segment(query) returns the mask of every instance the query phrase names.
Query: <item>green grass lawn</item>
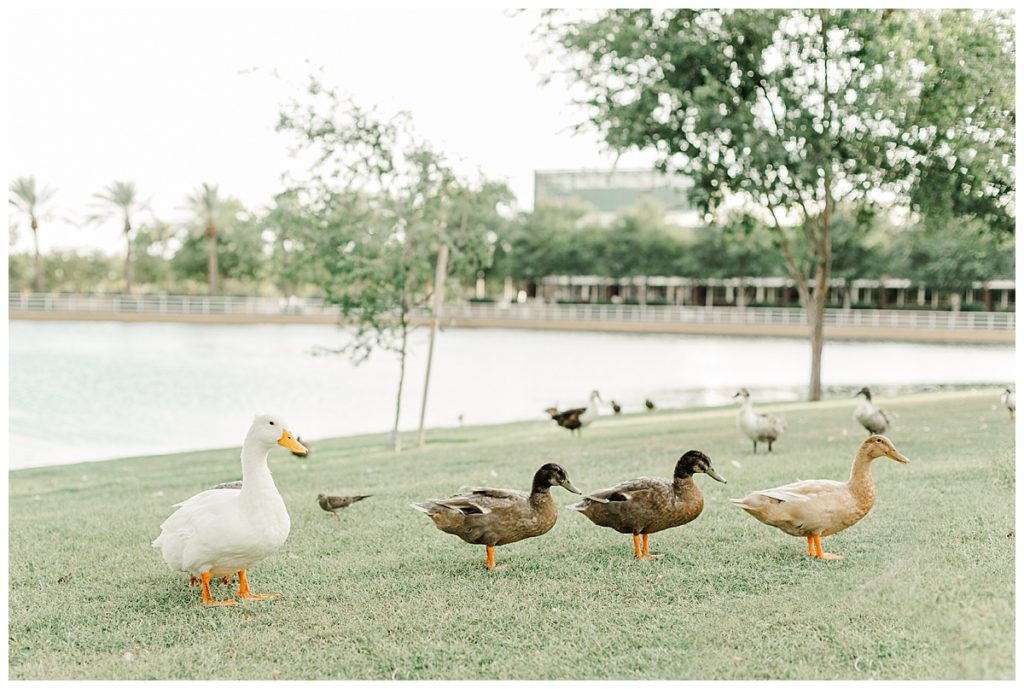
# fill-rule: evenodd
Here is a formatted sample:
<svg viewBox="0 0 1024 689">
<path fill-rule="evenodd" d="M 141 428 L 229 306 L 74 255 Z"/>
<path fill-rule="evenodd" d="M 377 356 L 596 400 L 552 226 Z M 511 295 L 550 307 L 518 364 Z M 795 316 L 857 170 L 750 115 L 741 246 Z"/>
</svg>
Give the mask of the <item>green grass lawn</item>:
<svg viewBox="0 0 1024 689">
<path fill-rule="evenodd" d="M 772 455 L 755 455 L 735 427 L 735 409 L 661 412 L 600 419 L 578 441 L 549 421 L 435 432 L 427 450 L 389 453 L 381 436 L 322 441 L 306 462 L 276 450 L 269 461 L 292 517 L 292 533 L 281 551 L 249 571 L 254 591 L 284 593 L 280 599 L 205 610 L 185 574 L 170 572 L 150 544 L 174 502 L 240 474 L 237 449 L 10 472 L 9 657 L 11 678 L 554 679 L 945 679 L 1014 677 L 1014 429 L 994 390 L 880 399 L 900 417 L 890 437 L 912 464 L 876 460 L 877 506 L 862 522 L 823 543 L 846 560 L 824 563 L 806 558 L 806 542 L 763 525 L 727 501 L 755 490 L 807 478 L 846 478 L 858 443 L 867 435 L 851 418 L 853 399 L 760 407 L 784 416 L 789 428 Z M 665 555 L 660 561 L 634 561 L 631 538 L 593 525 L 581 515 L 562 508 L 557 526 L 547 535 L 497 549 L 498 572 L 484 571 L 484 550 L 439 531 L 408 503 L 447 494 L 466 484 L 526 488 L 541 463 L 559 461 L 583 492 L 641 475 L 669 476 L 679 454 L 692 447 L 709 453 L 728 486 L 697 476 L 706 500 L 704 513 L 689 525 L 652 536 L 652 550 Z M 317 493 L 374 495 L 332 519 L 314 503 Z M 556 502 L 569 505 L 576 497 L 554 488 Z"/>
</svg>

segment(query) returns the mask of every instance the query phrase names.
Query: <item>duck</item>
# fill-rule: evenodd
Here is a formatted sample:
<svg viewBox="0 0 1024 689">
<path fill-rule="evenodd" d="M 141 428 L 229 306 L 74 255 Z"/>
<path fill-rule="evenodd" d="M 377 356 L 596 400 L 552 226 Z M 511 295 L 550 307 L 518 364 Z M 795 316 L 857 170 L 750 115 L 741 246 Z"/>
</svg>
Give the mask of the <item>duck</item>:
<svg viewBox="0 0 1024 689">
<path fill-rule="evenodd" d="M 890 429 L 895 420 L 894 416 L 889 412 L 880 408 L 873 403 L 870 388 L 862 387 L 854 396 L 863 395 L 864 399 L 859 402 L 853 411 L 853 418 L 861 424 L 871 434 L 883 434 Z"/>
<path fill-rule="evenodd" d="M 805 480 L 766 490 L 755 491 L 740 499 L 730 500 L 759 521 L 794 536 L 807 538 L 808 556 L 824 560 L 839 560 L 842 556 L 824 552 L 820 538 L 837 533 L 857 523 L 867 515 L 875 503 L 875 492 L 870 463 L 881 456 L 905 465 L 911 461 L 898 451 L 887 437 L 876 434 L 866 439 L 859 447 L 855 455 L 849 479 L 844 482 L 832 480 Z"/>
<path fill-rule="evenodd" d="M 656 409 L 654 402 L 648 398 L 644 402 L 645 406 L 648 411 L 652 411 Z"/>
<path fill-rule="evenodd" d="M 1004 390 L 1000 398 L 1000 400 L 1010 413 L 1011 421 L 1015 421 L 1015 391 L 1009 384 Z"/>
<path fill-rule="evenodd" d="M 677 459 L 672 479 L 643 477 L 624 482 L 586 495 L 570 508 L 582 513 L 596 525 L 610 528 L 633 537 L 636 560 L 656 559 L 661 556 L 651 554 L 649 548 L 649 534 L 690 523 L 702 513 L 704 502 L 703 496 L 693 477 L 698 472 L 724 484 L 726 480 L 716 473 L 707 454 L 697 450 L 689 450 Z"/>
<path fill-rule="evenodd" d="M 599 415 L 598 402 L 603 401 L 598 391 L 594 390 L 590 395 L 588 406 L 560 411 L 555 407 L 551 407 L 545 410 L 554 421 L 560 426 L 567 429 L 571 432 L 581 436 L 582 429 L 593 422 Z"/>
<path fill-rule="evenodd" d="M 463 488 L 450 497 L 410 504 L 413 508 L 427 514 L 441 531 L 457 536 L 467 543 L 486 546 L 486 569 L 496 569 L 494 553 L 495 547 L 514 543 L 524 539 L 540 536 L 551 530 L 557 521 L 557 508 L 550 492 L 551 487 L 560 486 L 574 494 L 581 494 L 571 482 L 565 469 L 557 463 L 547 463 L 540 467 L 534 476 L 530 493 L 517 490 L 486 488 Z"/>
<path fill-rule="evenodd" d="M 247 433 L 241 450 L 242 484 L 238 489 L 211 489 L 203 491 L 176 505 L 178 509 L 160 525 L 160 534 L 152 543 L 172 570 L 182 571 L 198 577 L 202 583 L 201 601 L 207 606 L 234 605 L 235 599 L 215 600 L 210 593 L 210 577 L 223 577 L 237 574 L 239 581 L 238 598 L 245 600 L 263 600 L 276 597 L 272 594 L 254 594 L 249 587 L 245 571 L 276 551 L 285 542 L 290 530 L 290 519 L 283 500 L 274 483 L 267 461 L 270 450 L 279 445 L 301 455 L 305 449 L 294 437 L 283 420 L 273 415 L 257 415 Z"/>
<path fill-rule="evenodd" d="M 613 410 L 614 414 L 620 414 L 622 410 L 620 405 L 615 401 L 611 399 L 610 404 Z"/>
<path fill-rule="evenodd" d="M 354 503 L 373 496 L 369 495 L 341 496 L 331 496 L 320 493 L 317 497 L 317 502 L 321 508 L 332 516 L 337 516 L 337 511 L 346 508 Z"/>
<path fill-rule="evenodd" d="M 758 441 L 767 442 L 769 454 L 772 450 L 772 446 L 785 430 L 785 423 L 781 418 L 771 415 L 756 413 L 753 409 L 749 391 L 745 388 L 741 388 L 733 397 L 739 397 L 744 398 L 737 419 L 737 425 L 744 434 L 753 441 L 753 450 L 756 455 Z"/>
</svg>

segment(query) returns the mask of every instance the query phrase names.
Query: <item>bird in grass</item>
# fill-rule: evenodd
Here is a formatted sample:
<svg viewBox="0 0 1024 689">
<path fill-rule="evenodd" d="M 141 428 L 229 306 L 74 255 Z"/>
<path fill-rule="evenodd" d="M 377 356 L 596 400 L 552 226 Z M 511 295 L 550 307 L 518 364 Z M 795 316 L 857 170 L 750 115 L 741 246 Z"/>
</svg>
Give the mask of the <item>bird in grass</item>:
<svg viewBox="0 0 1024 689">
<path fill-rule="evenodd" d="M 756 455 L 758 441 L 767 442 L 769 454 L 772 450 L 772 445 L 781 435 L 785 429 L 785 424 L 783 420 L 775 416 L 757 413 L 753 411 L 750 393 L 746 388 L 741 388 L 733 397 L 741 397 L 743 401 L 737 419 L 738 428 L 753 441 L 753 450 Z"/>
<path fill-rule="evenodd" d="M 621 412 L 621 407 L 616 401 L 612 400 L 611 399 L 610 403 L 615 414 L 620 414 Z"/>
<path fill-rule="evenodd" d="M 899 452 L 887 437 L 873 434 L 861 444 L 855 456 L 849 480 L 845 482 L 830 480 L 805 480 L 766 490 L 755 491 L 740 499 L 730 500 L 761 522 L 779 529 L 790 535 L 807 538 L 808 556 L 829 560 L 843 559 L 841 556 L 823 552 L 821 538 L 841 531 L 860 521 L 873 507 L 875 500 L 874 484 L 871 473 L 871 462 L 878 457 L 887 457 L 904 465 L 910 460 Z"/>
<path fill-rule="evenodd" d="M 331 496 L 323 494 L 318 494 L 317 501 L 321 508 L 333 516 L 337 516 L 337 511 L 346 508 L 354 503 L 372 496 L 368 495 L 344 496 Z"/>
<path fill-rule="evenodd" d="M 301 454 L 305 448 L 297 442 L 282 420 L 273 416 L 262 415 L 255 417 L 242 446 L 241 457 L 243 480 L 241 489 L 206 490 L 177 505 L 178 509 L 160 526 L 161 533 L 152 543 L 170 568 L 200 577 L 202 587 L 202 601 L 206 606 L 231 605 L 237 603 L 234 599 L 214 600 L 210 592 L 210 578 L 237 574 L 239 582 L 238 597 L 244 600 L 262 600 L 273 596 L 251 593 L 245 571 L 276 551 L 285 541 L 290 530 L 290 520 L 284 502 L 273 481 L 266 461 L 270 450 L 279 445 Z"/>
<path fill-rule="evenodd" d="M 656 409 L 654 402 L 648 398 L 644 402 L 645 406 L 648 411 L 652 411 Z"/>
<path fill-rule="evenodd" d="M 895 419 L 891 413 L 873 404 L 870 388 L 862 387 L 854 396 L 863 395 L 864 399 L 860 401 L 853 411 L 853 418 L 859 422 L 871 434 L 883 434 L 890 429 Z"/>
<path fill-rule="evenodd" d="M 1004 390 L 1000 398 L 1000 400 L 1010 413 L 1011 421 L 1015 420 L 1015 391 L 1009 384 Z"/>
<path fill-rule="evenodd" d="M 592 423 L 599 416 L 598 401 L 602 401 L 599 392 L 595 390 L 590 394 L 590 402 L 589 406 L 559 411 L 554 406 L 545 410 L 558 425 L 569 430 L 572 434 L 574 431 L 577 435 L 581 435 L 582 428 Z"/>
<path fill-rule="evenodd" d="M 640 560 L 659 558 L 649 552 L 649 534 L 690 523 L 701 514 L 704 503 L 703 495 L 692 477 L 697 473 L 704 473 L 716 481 L 727 482 L 715 472 L 708 455 L 696 450 L 690 450 L 677 459 L 672 480 L 644 477 L 628 481 L 588 494 L 578 503 L 569 507 L 582 513 L 596 525 L 611 528 L 621 533 L 633 535 L 635 557 Z"/>
<path fill-rule="evenodd" d="M 486 567 L 491 570 L 495 569 L 494 548 L 547 533 L 557 522 L 557 508 L 550 492 L 551 487 L 560 486 L 573 493 L 580 494 L 570 481 L 565 469 L 557 464 L 549 463 L 544 465 L 535 473 L 530 492 L 489 488 L 464 488 L 448 498 L 428 500 L 421 503 L 412 503 L 412 507 L 428 515 L 438 529 L 457 536 L 468 543 L 486 546 Z"/>
</svg>

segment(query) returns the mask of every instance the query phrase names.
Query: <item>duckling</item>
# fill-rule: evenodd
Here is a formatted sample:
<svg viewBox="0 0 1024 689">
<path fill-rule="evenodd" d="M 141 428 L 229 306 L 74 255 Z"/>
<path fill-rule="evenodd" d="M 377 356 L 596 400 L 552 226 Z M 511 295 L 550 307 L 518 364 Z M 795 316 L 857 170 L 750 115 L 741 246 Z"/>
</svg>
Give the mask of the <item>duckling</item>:
<svg viewBox="0 0 1024 689">
<path fill-rule="evenodd" d="M 1009 384 L 1005 389 L 1000 398 L 1000 400 L 1010 413 L 1011 421 L 1015 421 L 1015 391 Z"/>
<path fill-rule="evenodd" d="M 656 409 L 654 402 L 648 398 L 644 402 L 645 406 L 648 411 L 652 411 Z"/>
<path fill-rule="evenodd" d="M 486 546 L 486 568 L 495 569 L 494 548 L 547 533 L 557 522 L 557 509 L 550 492 L 551 486 L 560 486 L 573 493 L 580 494 L 570 481 L 564 468 L 553 462 L 542 466 L 534 475 L 531 492 L 486 488 L 464 488 L 448 498 L 430 500 L 420 503 L 412 503 L 412 507 L 427 514 L 441 531 L 459 536 L 468 543 Z"/>
<path fill-rule="evenodd" d="M 872 434 L 882 434 L 890 429 L 895 419 L 891 413 L 876 406 L 872 401 L 871 393 L 869 388 L 863 387 L 854 396 L 864 395 L 864 399 L 858 403 L 853 413 L 853 418 Z"/>
<path fill-rule="evenodd" d="M 830 480 L 809 480 L 796 482 L 771 489 L 753 492 L 741 499 L 730 499 L 736 504 L 761 522 L 779 529 L 793 536 L 806 537 L 808 546 L 808 556 L 829 560 L 842 559 L 842 556 L 823 552 L 821 538 L 841 531 L 860 521 L 874 507 L 875 493 L 870 466 L 874 459 L 884 456 L 906 465 L 910 460 L 899 452 L 887 437 L 873 434 L 861 444 L 854 459 L 849 480 L 845 482 Z"/>
<path fill-rule="evenodd" d="M 611 399 L 610 403 L 612 407 L 614 414 L 620 414 L 621 412 L 621 407 L 616 401 L 612 400 Z"/>
<path fill-rule="evenodd" d="M 332 516 L 337 516 L 337 511 L 346 508 L 354 503 L 372 496 L 369 495 L 341 496 L 330 496 L 323 494 L 318 494 L 317 501 L 321 508 Z"/>
<path fill-rule="evenodd" d="M 297 442 L 282 420 L 273 416 L 262 415 L 255 418 L 242 446 L 241 457 L 243 480 L 240 490 L 212 489 L 202 492 L 177 505 L 178 509 L 160 527 L 161 533 L 151 544 L 159 550 L 166 564 L 172 569 L 199 576 L 202 583 L 202 602 L 208 606 L 236 604 L 235 599 L 213 600 L 210 591 L 210 578 L 237 574 L 239 581 L 238 597 L 244 600 L 261 600 L 274 596 L 251 593 L 245 571 L 274 552 L 285 542 L 290 530 L 290 520 L 284 502 L 275 485 L 266 462 L 270 451 L 277 444 L 299 454 L 306 448 Z"/>
<path fill-rule="evenodd" d="M 582 513 L 596 525 L 612 528 L 619 532 L 633 534 L 635 557 L 640 560 L 659 558 L 649 552 L 649 534 L 686 524 L 697 518 L 702 511 L 704 502 L 702 494 L 692 477 L 696 473 L 704 473 L 716 481 L 727 482 L 715 472 L 708 455 L 696 450 L 689 450 L 677 460 L 672 480 L 645 477 L 627 481 L 587 495 L 578 503 L 569 507 Z"/>
<path fill-rule="evenodd" d="M 732 397 L 743 397 L 743 402 L 737 418 L 738 428 L 753 441 L 753 450 L 756 455 L 758 441 L 768 442 L 768 452 L 772 452 L 772 445 L 781 435 L 785 429 L 785 421 L 775 416 L 757 413 L 753 411 L 749 390 L 742 388 Z"/>
<path fill-rule="evenodd" d="M 582 428 L 592 423 L 599 415 L 597 402 L 602 400 L 598 391 L 594 390 L 590 396 L 590 404 L 586 407 L 577 408 L 561 411 L 554 407 L 549 408 L 545 410 L 554 421 L 560 426 L 567 429 L 571 432 L 581 436 Z"/>
</svg>

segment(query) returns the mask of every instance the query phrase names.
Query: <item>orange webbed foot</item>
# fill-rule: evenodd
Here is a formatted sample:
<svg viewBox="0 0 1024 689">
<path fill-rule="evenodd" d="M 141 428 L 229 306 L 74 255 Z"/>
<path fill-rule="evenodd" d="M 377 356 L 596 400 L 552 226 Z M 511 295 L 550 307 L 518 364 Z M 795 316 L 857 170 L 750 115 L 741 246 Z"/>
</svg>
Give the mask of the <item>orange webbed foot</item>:
<svg viewBox="0 0 1024 689">
<path fill-rule="evenodd" d="M 210 582 L 211 576 L 209 572 L 201 573 L 202 593 L 202 601 L 205 606 L 211 607 L 235 605 L 238 602 L 233 599 L 219 600 L 214 599 L 210 592 Z"/>
<path fill-rule="evenodd" d="M 238 599 L 251 601 L 266 600 L 282 597 L 280 594 L 255 594 L 251 592 L 248 585 L 246 573 L 243 569 L 238 572 L 239 588 L 237 593 Z"/>
<path fill-rule="evenodd" d="M 830 553 L 825 553 L 822 546 L 820 536 L 817 535 L 812 537 L 815 550 L 815 556 L 819 559 L 830 561 L 842 560 L 843 556 Z"/>
</svg>

